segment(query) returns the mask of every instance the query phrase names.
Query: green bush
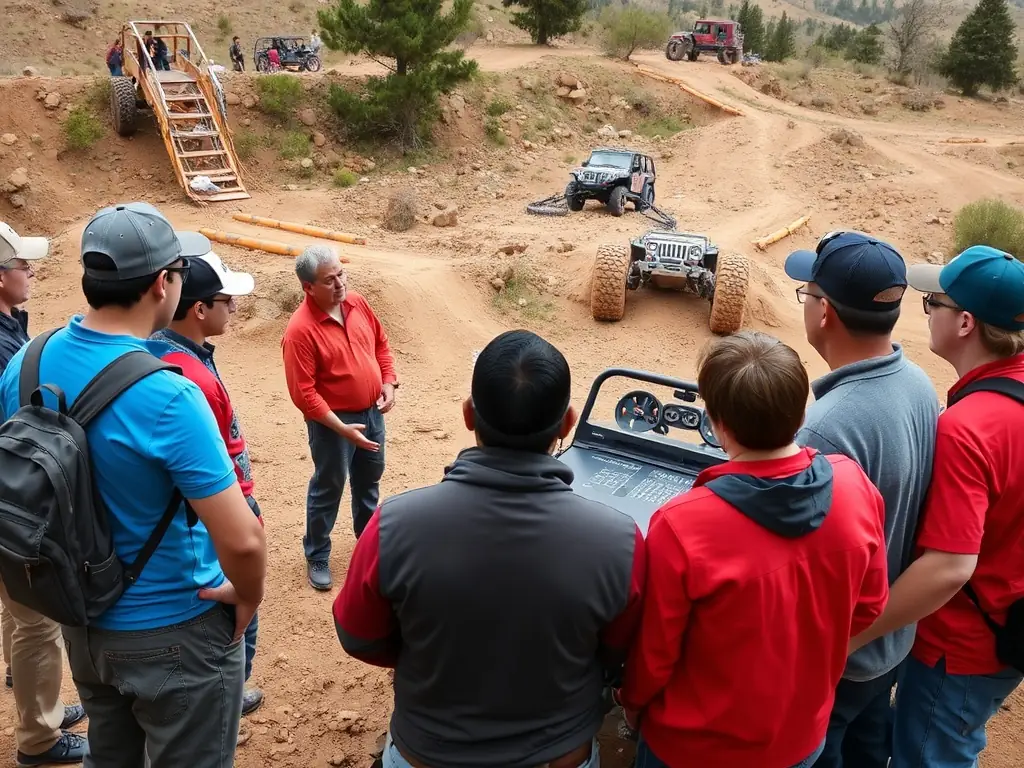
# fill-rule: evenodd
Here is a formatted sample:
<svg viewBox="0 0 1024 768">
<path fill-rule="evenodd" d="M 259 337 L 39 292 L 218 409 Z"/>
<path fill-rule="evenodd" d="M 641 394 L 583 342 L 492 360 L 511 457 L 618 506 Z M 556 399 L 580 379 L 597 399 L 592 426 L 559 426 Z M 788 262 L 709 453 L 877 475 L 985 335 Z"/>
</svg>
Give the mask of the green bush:
<svg viewBox="0 0 1024 768">
<path fill-rule="evenodd" d="M 261 146 L 266 146 L 266 138 L 251 130 L 247 129 L 243 129 L 234 135 L 233 140 L 236 152 L 241 159 L 245 160 L 251 158 Z"/>
<path fill-rule="evenodd" d="M 260 101 L 260 107 L 263 112 L 285 120 L 290 119 L 301 102 L 303 97 L 302 85 L 298 78 L 287 74 L 271 74 L 261 76 L 256 79 L 256 83 Z"/>
<path fill-rule="evenodd" d="M 484 122 L 484 128 L 486 134 L 490 140 L 499 145 L 503 146 L 507 143 L 507 139 L 501 128 L 499 121 L 493 117 L 487 117 Z"/>
<path fill-rule="evenodd" d="M 104 126 L 97 117 L 88 109 L 82 106 L 75 106 L 68 114 L 62 125 L 62 129 L 67 146 L 73 150 L 87 149 L 92 146 L 104 136 Z"/>
<path fill-rule="evenodd" d="M 513 104 L 503 97 L 499 96 L 493 99 L 487 106 L 486 111 L 489 116 L 498 117 L 513 109 Z"/>
<path fill-rule="evenodd" d="M 953 221 L 954 239 L 952 256 L 973 245 L 986 245 L 1009 253 L 1024 261 L 1024 211 L 997 199 L 985 199 L 973 202 L 961 208 L 957 213 Z"/>
<path fill-rule="evenodd" d="M 282 135 L 279 148 L 281 158 L 290 160 L 293 159 L 303 158 L 309 155 L 310 145 L 310 138 L 307 134 L 296 131 L 290 131 Z"/>
<path fill-rule="evenodd" d="M 673 22 L 667 13 L 645 9 L 637 6 L 605 6 L 597 20 L 602 29 L 601 40 L 602 47 L 606 54 L 622 58 L 627 61 L 636 49 L 660 48 L 673 29 Z"/>
<path fill-rule="evenodd" d="M 333 182 L 335 186 L 343 188 L 350 187 L 358 183 L 359 179 L 358 175 L 351 171 L 345 168 L 338 168 L 333 175 Z"/>
</svg>

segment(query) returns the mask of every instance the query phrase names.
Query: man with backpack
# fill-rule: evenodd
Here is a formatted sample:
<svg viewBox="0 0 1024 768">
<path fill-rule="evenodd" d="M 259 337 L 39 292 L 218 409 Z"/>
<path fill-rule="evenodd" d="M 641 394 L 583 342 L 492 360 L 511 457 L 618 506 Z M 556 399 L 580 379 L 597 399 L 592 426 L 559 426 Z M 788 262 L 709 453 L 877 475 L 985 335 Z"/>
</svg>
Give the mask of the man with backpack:
<svg viewBox="0 0 1024 768">
<path fill-rule="evenodd" d="M 0 427 L 0 500 L 0 574 L 10 597 L 62 624 L 69 662 L 89 720 L 89 768 L 150 764 L 151 768 L 231 768 L 243 692 L 243 635 L 264 595 L 266 544 L 262 528 L 246 502 L 209 406 L 199 388 L 172 365 L 158 359 L 168 348 L 148 338 L 172 319 L 191 258 L 210 252 L 210 242 L 196 233 L 176 233 L 165 217 L 147 203 L 129 203 L 101 209 L 86 226 L 81 240 L 82 288 L 90 309 L 61 328 L 37 337 L 14 357 L 0 380 L 0 407 L 6 420 Z"/>
<path fill-rule="evenodd" d="M 27 607 L 11 601 L 4 590 L 0 574 L 0 602 L 2 609 L 3 654 L 6 667 L 5 686 L 13 688 L 18 719 L 16 731 L 18 765 L 79 763 L 87 751 L 87 739 L 65 731 L 85 718 L 85 711 L 80 704 L 65 706 L 60 695 L 63 673 L 63 646 L 60 627 L 56 622 Z M 28 341 L 28 313 L 19 308 L 29 297 L 34 264 L 49 254 L 49 241 L 43 237 L 23 237 L 7 224 L 0 222 L 0 371 L 6 368 L 10 360 Z M 18 686 L 14 684 L 14 670 L 17 669 Z"/>
<path fill-rule="evenodd" d="M 971 246 L 944 266 L 918 265 L 907 270 L 910 285 L 923 293 L 923 308 L 928 317 L 931 350 L 952 365 L 959 378 L 949 390 L 946 409 L 938 419 L 934 468 L 917 537 L 918 557 L 893 584 L 888 606 L 875 624 L 851 642 L 851 651 L 898 628 L 917 622 L 916 640 L 897 687 L 892 768 L 973 768 L 986 743 L 985 726 L 1024 677 L 1024 475 L 1020 471 L 1024 455 L 1024 265 L 1011 255 L 987 246 Z"/>
</svg>

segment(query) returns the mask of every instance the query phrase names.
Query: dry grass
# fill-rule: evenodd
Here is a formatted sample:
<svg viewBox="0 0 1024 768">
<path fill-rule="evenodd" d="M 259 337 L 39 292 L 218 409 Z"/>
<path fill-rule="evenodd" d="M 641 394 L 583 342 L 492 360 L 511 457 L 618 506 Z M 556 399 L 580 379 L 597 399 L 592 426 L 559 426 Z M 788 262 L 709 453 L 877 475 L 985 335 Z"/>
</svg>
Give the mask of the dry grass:
<svg viewBox="0 0 1024 768">
<path fill-rule="evenodd" d="M 408 189 L 403 189 L 394 193 L 389 197 L 382 221 L 382 226 L 389 231 L 402 232 L 409 230 L 415 224 L 417 208 L 417 201 L 414 193 Z"/>
</svg>

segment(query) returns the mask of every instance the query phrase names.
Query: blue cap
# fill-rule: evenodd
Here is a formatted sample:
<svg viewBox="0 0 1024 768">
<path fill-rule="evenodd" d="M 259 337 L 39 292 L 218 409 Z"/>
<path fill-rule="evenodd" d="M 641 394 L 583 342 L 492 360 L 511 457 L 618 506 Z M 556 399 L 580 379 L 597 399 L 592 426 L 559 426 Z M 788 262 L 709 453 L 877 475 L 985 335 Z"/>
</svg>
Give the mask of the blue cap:
<svg viewBox="0 0 1024 768">
<path fill-rule="evenodd" d="M 1009 253 L 985 245 L 976 245 L 968 248 L 944 265 L 923 264 L 912 266 L 908 272 L 912 287 L 925 293 L 945 293 L 961 308 L 985 323 L 1007 331 L 1024 330 L 1024 264 Z"/>
<path fill-rule="evenodd" d="M 890 311 L 899 307 L 908 283 L 905 261 L 892 245 L 860 232 L 842 231 L 828 233 L 820 239 L 814 251 L 798 250 L 788 255 L 784 268 L 790 278 L 803 282 L 813 282 L 820 287 L 826 296 L 841 306 L 863 311 Z"/>
</svg>

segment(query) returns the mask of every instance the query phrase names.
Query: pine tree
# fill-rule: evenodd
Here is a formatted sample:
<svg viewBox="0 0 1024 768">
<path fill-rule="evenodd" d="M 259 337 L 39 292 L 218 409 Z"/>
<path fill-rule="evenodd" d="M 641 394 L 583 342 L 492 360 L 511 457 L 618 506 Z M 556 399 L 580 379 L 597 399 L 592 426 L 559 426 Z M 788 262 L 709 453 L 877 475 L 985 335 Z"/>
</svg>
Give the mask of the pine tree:
<svg viewBox="0 0 1024 768">
<path fill-rule="evenodd" d="M 946 77 L 967 96 L 976 95 L 980 86 L 985 85 L 996 91 L 1008 88 L 1017 82 L 1015 67 L 1017 47 L 1014 41 L 1015 28 L 1006 0 L 980 0 L 978 4 L 966 17 L 955 32 L 940 66 L 940 73 Z"/>
<path fill-rule="evenodd" d="M 884 46 L 881 36 L 881 31 L 874 23 L 857 33 L 855 37 L 849 42 L 846 51 L 846 58 L 865 64 L 876 65 L 881 62 L 884 51 Z"/>
<path fill-rule="evenodd" d="M 476 61 L 465 59 L 462 50 L 445 50 L 465 28 L 469 20 L 473 0 L 454 0 L 448 14 L 441 14 L 442 0 L 371 0 L 365 5 L 357 4 L 356 0 L 339 0 L 333 9 L 318 11 L 317 18 L 323 42 L 328 48 L 352 54 L 363 52 L 392 71 L 385 77 L 369 77 L 362 94 L 353 93 L 333 84 L 329 92 L 329 102 L 346 124 L 349 131 L 360 138 L 392 138 L 404 151 L 424 142 L 438 114 L 438 95 L 451 91 L 457 84 L 470 78 L 477 69 Z"/>
<path fill-rule="evenodd" d="M 766 44 L 765 59 L 770 61 L 780 62 L 795 55 L 795 33 L 792 22 L 788 18 L 787 14 L 784 10 L 781 18 L 774 26 L 772 33 Z"/>
<path fill-rule="evenodd" d="M 511 14 L 511 24 L 528 32 L 533 42 L 544 46 L 551 39 L 580 30 L 583 15 L 588 7 L 587 0 L 502 0 L 503 7 L 520 6 L 526 10 Z"/>
<path fill-rule="evenodd" d="M 740 25 L 744 36 L 743 48 L 746 52 L 763 53 L 765 34 L 762 8 L 748 0 L 744 0 L 735 19 Z"/>
</svg>

